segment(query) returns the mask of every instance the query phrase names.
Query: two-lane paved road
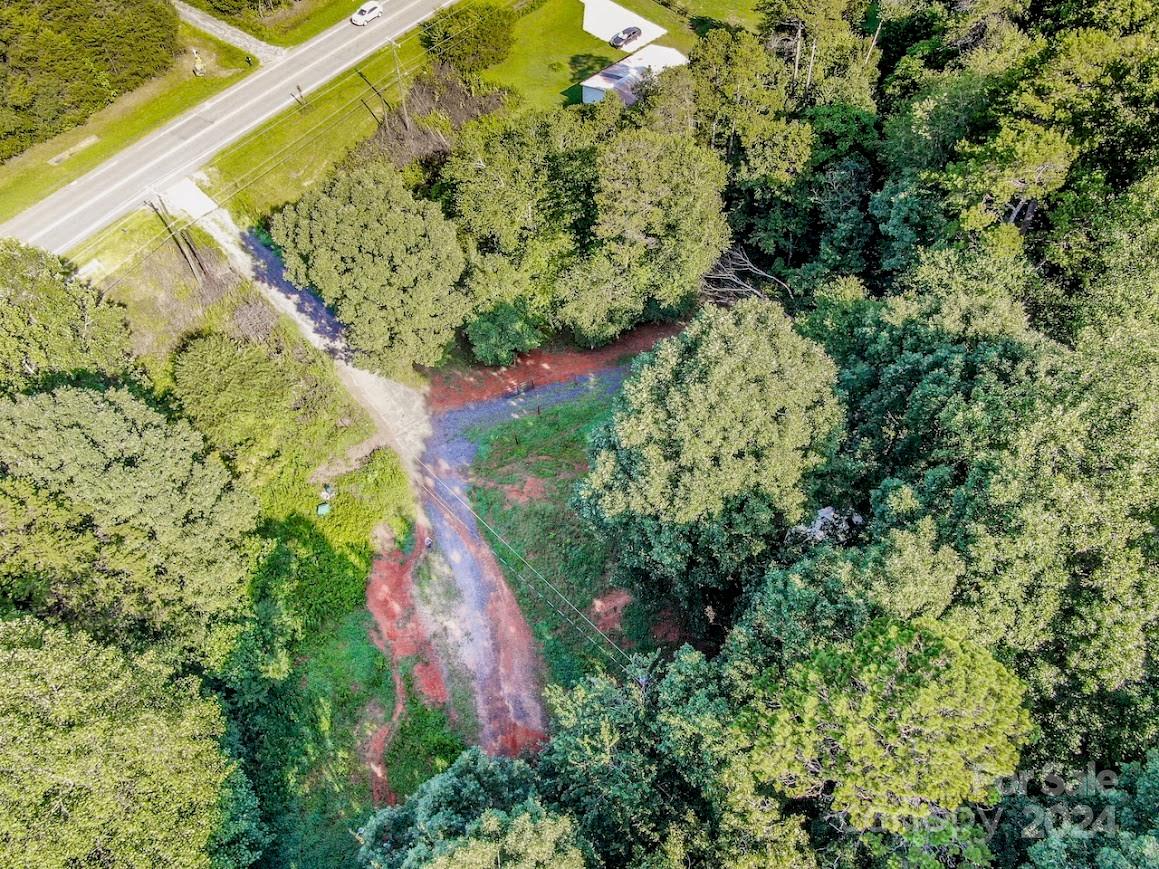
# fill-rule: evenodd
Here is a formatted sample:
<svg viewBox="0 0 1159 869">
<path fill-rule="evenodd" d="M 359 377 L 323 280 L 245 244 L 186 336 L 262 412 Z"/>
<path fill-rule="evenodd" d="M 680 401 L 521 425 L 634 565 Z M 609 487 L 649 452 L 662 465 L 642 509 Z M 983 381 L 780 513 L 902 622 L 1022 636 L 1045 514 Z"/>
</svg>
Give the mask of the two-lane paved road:
<svg viewBox="0 0 1159 869">
<path fill-rule="evenodd" d="M 57 253 L 65 253 L 104 227 L 138 207 L 155 192 L 162 191 L 208 162 L 213 155 L 294 103 L 299 87 L 306 95 L 428 17 L 449 0 L 387 0 L 384 16 L 360 29 L 344 21 L 302 45 L 133 145 L 0 227 L 0 236 L 10 236 Z"/>
</svg>

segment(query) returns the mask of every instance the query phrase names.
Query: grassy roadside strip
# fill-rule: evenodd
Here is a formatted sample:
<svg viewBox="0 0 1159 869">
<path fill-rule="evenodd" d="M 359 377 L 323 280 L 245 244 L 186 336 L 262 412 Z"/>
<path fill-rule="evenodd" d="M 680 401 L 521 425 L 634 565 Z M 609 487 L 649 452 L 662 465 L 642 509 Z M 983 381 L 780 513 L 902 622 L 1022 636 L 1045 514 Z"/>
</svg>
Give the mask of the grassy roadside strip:
<svg viewBox="0 0 1159 869">
<path fill-rule="evenodd" d="M 30 148 L 0 166 L 0 222 L 10 218 L 94 168 L 131 143 L 140 139 L 179 115 L 239 80 L 257 67 L 246 66 L 244 52 L 182 22 L 179 27 L 179 42 L 182 52 L 169 72 L 141 86 L 95 114 L 84 124 Z M 99 140 L 54 166 L 47 162 L 93 136 Z M 193 76 L 191 48 L 197 48 L 206 64 L 206 76 Z"/>
<path fill-rule="evenodd" d="M 362 0 L 299 0 L 284 8 L 278 9 L 265 16 L 261 16 L 248 9 L 236 15 L 226 15 L 215 9 L 209 0 L 186 0 L 192 5 L 270 44 L 286 47 L 293 46 L 306 41 L 348 17 L 361 5 Z"/>
<path fill-rule="evenodd" d="M 353 147 L 372 135 L 378 123 L 358 101 L 369 94 L 368 103 L 381 114 L 382 107 L 355 70 L 359 70 L 378 86 L 388 100 L 397 99 L 395 52 L 387 46 L 360 62 L 355 69 L 344 71 L 307 98 L 307 108 L 291 107 L 217 154 L 204 170 L 210 180 L 206 191 L 227 208 L 242 225 L 249 225 L 272 210 L 299 197 L 303 191 L 325 175 Z M 400 39 L 398 55 L 404 75 L 419 68 L 426 58 L 416 28 Z"/>
</svg>

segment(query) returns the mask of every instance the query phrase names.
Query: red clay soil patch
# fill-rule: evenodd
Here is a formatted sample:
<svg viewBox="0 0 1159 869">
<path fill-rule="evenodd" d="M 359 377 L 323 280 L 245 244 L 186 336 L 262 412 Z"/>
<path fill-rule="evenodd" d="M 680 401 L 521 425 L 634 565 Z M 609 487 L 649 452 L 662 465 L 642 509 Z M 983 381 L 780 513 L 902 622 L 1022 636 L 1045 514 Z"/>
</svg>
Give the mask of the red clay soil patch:
<svg viewBox="0 0 1159 869">
<path fill-rule="evenodd" d="M 662 644 L 674 646 L 687 642 L 691 639 L 680 622 L 676 612 L 670 608 L 666 607 L 659 612 L 657 621 L 651 626 L 651 634 L 654 640 Z"/>
<path fill-rule="evenodd" d="M 448 692 L 439 662 L 427 628 L 414 606 L 413 593 L 413 571 L 425 551 L 417 546 L 415 550 L 408 558 L 398 551 L 377 557 L 374 563 L 367 589 L 367 606 L 374 616 L 379 637 L 371 637 L 381 650 L 390 656 L 396 665 L 404 658 L 418 658 L 414 668 L 416 686 L 427 704 L 433 706 L 442 706 L 448 701 Z M 418 529 L 420 538 L 426 534 L 425 529 Z"/>
<path fill-rule="evenodd" d="M 546 740 L 546 735 L 542 730 L 525 726 L 517 723 L 510 723 L 500 734 L 497 741 L 492 743 L 488 749 L 489 754 L 515 758 L 539 751 Z"/>
<path fill-rule="evenodd" d="M 624 589 L 616 588 L 595 599 L 592 604 L 588 614 L 599 630 L 606 634 L 623 631 L 622 623 L 625 610 L 634 599 L 631 593 Z M 656 621 L 651 625 L 650 632 L 652 639 L 661 645 L 673 647 L 690 641 L 691 637 L 685 629 L 675 610 L 670 607 L 664 607 L 657 615 Z"/>
<path fill-rule="evenodd" d="M 494 691 L 485 686 L 483 691 L 485 704 L 498 707 L 498 714 L 488 717 L 497 727 L 484 726 L 484 748 L 489 754 L 513 757 L 538 751 L 546 738 L 545 730 L 538 725 L 536 711 L 522 706 L 521 701 L 527 698 L 534 702 L 539 700 L 537 648 L 529 626 L 514 596 L 505 582 L 497 564 L 492 557 L 485 564 L 492 570 L 496 584 L 488 598 L 486 610 L 490 623 L 496 627 L 495 646 L 498 657 Z"/>
<path fill-rule="evenodd" d="M 430 371 L 430 388 L 427 398 L 430 411 L 438 413 L 476 402 L 519 392 L 535 387 L 581 377 L 613 367 L 625 357 L 649 350 L 659 340 L 677 333 L 684 327 L 676 322 L 642 326 L 626 334 L 612 344 L 593 350 L 564 350 L 538 349 L 520 357 L 510 366 L 496 369 L 478 368 L 446 372 Z"/>
<path fill-rule="evenodd" d="M 606 633 L 622 631 L 622 621 L 625 609 L 633 601 L 633 597 L 626 589 L 613 589 L 594 600 L 591 607 L 590 614 L 592 620 L 600 631 Z"/>
<path fill-rule="evenodd" d="M 397 700 L 391 720 L 387 723 L 385 709 L 378 700 L 374 699 L 367 704 L 362 715 L 364 723 L 375 727 L 369 738 L 359 744 L 358 752 L 363 764 L 369 773 L 373 802 L 376 806 L 397 804 L 397 797 L 390 789 L 384 762 L 385 750 L 391 736 L 401 716 L 403 707 Z"/>
<path fill-rule="evenodd" d="M 548 492 L 545 479 L 530 475 L 520 484 L 510 484 L 500 486 L 509 503 L 522 505 L 534 501 L 547 500 Z"/>
<path fill-rule="evenodd" d="M 386 750 L 397 729 L 406 705 L 406 687 L 402 674 L 402 660 L 409 658 L 416 659 L 412 670 L 414 686 L 427 706 L 446 706 L 449 695 L 441 667 L 427 628 L 414 605 L 413 572 L 425 551 L 419 547 L 408 557 L 397 550 L 375 558 L 367 588 L 367 605 L 376 622 L 369 635 L 377 647 L 391 659 L 395 701 L 390 721 L 377 728 L 363 748 L 362 757 L 370 773 L 373 803 L 377 806 L 397 804 L 397 795 L 390 789 L 384 761 Z M 421 538 L 427 533 L 421 526 L 416 533 Z"/>
</svg>

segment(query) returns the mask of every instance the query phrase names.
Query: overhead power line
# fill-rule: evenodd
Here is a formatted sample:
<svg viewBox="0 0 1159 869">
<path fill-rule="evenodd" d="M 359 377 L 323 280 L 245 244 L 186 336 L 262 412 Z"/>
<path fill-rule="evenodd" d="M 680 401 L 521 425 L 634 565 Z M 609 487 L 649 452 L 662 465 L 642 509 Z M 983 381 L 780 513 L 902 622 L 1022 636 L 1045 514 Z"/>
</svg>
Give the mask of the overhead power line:
<svg viewBox="0 0 1159 869">
<path fill-rule="evenodd" d="M 594 647 L 608 662 L 630 676 L 630 672 L 625 662 L 631 663 L 631 657 L 603 631 L 596 625 L 553 583 L 525 559 L 519 551 L 485 520 L 440 477 L 427 465 L 420 460 L 420 464 L 469 512 L 478 524 L 484 528 L 531 571 L 540 584 L 533 582 L 525 578 L 523 569 L 513 565 L 498 552 L 491 550 L 494 556 L 522 586 L 535 594 L 571 628 Z M 463 524 L 461 519 L 455 515 L 454 508 L 443 499 L 435 489 L 423 483 L 422 487 L 453 521 Z M 544 587 L 551 593 L 545 594 Z"/>
<path fill-rule="evenodd" d="M 418 464 L 433 478 L 445 488 L 449 494 L 471 514 L 479 525 L 483 527 L 496 539 L 543 584 L 566 609 L 573 613 L 585 627 L 585 631 L 589 630 L 616 652 L 622 661 L 618 665 L 627 672 L 625 664 L 632 661 L 631 657 L 603 631 L 552 582 L 523 556 L 513 545 L 488 522 L 474 510 L 473 506 L 456 492 L 426 463 L 417 458 Z M 569 623 L 573 619 L 568 617 Z"/>
</svg>

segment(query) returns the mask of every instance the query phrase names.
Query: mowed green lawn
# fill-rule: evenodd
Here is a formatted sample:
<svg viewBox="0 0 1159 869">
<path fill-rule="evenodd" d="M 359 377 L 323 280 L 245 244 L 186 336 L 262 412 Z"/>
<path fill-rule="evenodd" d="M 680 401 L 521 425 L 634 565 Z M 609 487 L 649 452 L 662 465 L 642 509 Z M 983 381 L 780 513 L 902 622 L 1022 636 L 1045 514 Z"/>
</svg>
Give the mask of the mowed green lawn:
<svg viewBox="0 0 1159 869">
<path fill-rule="evenodd" d="M 484 78 L 493 83 L 510 88 L 520 94 L 527 105 L 543 108 L 580 100 L 580 82 L 626 55 L 583 30 L 583 4 L 578 0 L 549 0 L 539 8 L 520 18 L 515 27 L 515 42 L 510 55 L 505 61 L 485 71 Z"/>
<path fill-rule="evenodd" d="M 485 80 L 513 89 L 521 95 L 526 105 L 541 108 L 580 101 L 580 82 L 626 55 L 583 30 L 584 5 L 580 0 L 549 0 L 520 19 L 515 27 L 515 44 L 510 56 L 504 62 L 484 71 Z M 652 0 L 616 0 L 625 7 L 668 30 L 656 43 L 676 48 L 687 54 L 697 42 L 699 30 L 717 23 L 753 27 L 760 20 L 754 8 L 757 0 L 691 0 L 687 19 Z"/>
<path fill-rule="evenodd" d="M 665 28 L 667 32 L 656 40 L 656 44 L 664 45 L 676 48 L 686 54 L 692 49 L 698 38 L 689 20 L 652 0 L 615 0 L 622 6 Z"/>
<path fill-rule="evenodd" d="M 757 0 L 686 0 L 694 25 L 701 25 L 699 19 L 708 24 L 714 22 L 734 26 L 741 26 L 755 30 L 759 24 L 761 16 L 756 10 Z"/>
<path fill-rule="evenodd" d="M 245 53 L 181 22 L 178 41 L 184 50 L 168 73 L 141 86 L 94 115 L 84 124 L 28 149 L 0 166 L 0 221 L 6 220 L 94 168 L 125 147 L 235 82 L 253 69 L 245 63 Z M 188 49 L 196 47 L 206 63 L 207 73 L 201 77 L 192 75 L 192 57 Z M 95 135 L 97 140 L 53 166 L 48 162 Z"/>
</svg>

